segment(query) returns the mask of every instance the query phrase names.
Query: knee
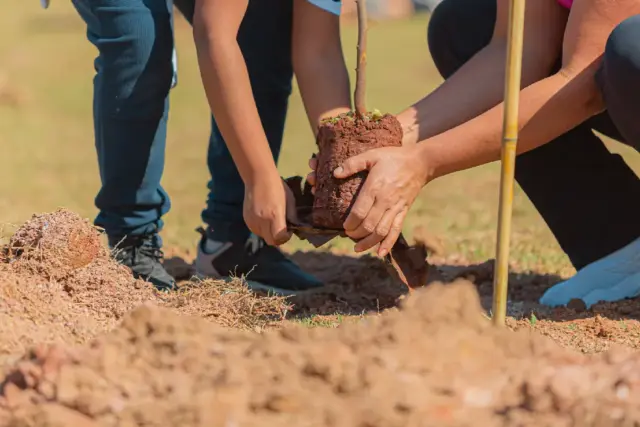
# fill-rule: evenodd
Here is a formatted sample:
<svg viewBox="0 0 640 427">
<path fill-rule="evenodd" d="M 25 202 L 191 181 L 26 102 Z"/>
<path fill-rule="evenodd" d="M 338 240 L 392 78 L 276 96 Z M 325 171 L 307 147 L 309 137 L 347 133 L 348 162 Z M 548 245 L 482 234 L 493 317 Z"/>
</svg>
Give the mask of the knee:
<svg viewBox="0 0 640 427">
<path fill-rule="evenodd" d="M 621 23 L 614 29 L 610 35 L 606 45 L 603 61 L 603 66 L 607 79 L 607 85 L 612 85 L 624 88 L 625 92 L 635 87 L 640 89 L 640 15 L 636 15 L 627 19 Z M 631 91 L 630 95 L 637 96 L 637 92 Z"/>
<path fill-rule="evenodd" d="M 430 19 L 427 32 L 427 39 L 430 53 L 437 68 L 443 78 L 448 78 L 481 49 L 489 43 L 492 33 L 495 20 L 496 9 L 495 0 L 444 0 L 434 10 Z"/>
<path fill-rule="evenodd" d="M 435 9 L 432 13 L 427 30 L 427 40 L 430 53 L 436 67 L 443 78 L 447 78 L 457 70 L 462 65 L 462 60 L 456 57 L 454 53 L 454 43 L 455 29 L 452 33 L 452 24 L 455 18 L 455 0 L 443 0 Z"/>
</svg>

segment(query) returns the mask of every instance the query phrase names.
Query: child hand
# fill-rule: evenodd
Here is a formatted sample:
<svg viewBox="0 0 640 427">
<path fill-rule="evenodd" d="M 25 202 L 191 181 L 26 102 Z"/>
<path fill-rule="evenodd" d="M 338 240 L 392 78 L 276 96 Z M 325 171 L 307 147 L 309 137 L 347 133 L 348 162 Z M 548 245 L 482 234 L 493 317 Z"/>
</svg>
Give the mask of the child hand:
<svg viewBox="0 0 640 427">
<path fill-rule="evenodd" d="M 271 246 L 279 246 L 290 240 L 292 233 L 288 231 L 286 219 L 288 213 L 290 218 L 295 218 L 295 202 L 292 192 L 281 178 L 277 176 L 258 180 L 255 184 L 246 186 L 243 208 L 243 214 L 245 222 L 250 230 L 255 234 L 261 237 Z"/>
</svg>

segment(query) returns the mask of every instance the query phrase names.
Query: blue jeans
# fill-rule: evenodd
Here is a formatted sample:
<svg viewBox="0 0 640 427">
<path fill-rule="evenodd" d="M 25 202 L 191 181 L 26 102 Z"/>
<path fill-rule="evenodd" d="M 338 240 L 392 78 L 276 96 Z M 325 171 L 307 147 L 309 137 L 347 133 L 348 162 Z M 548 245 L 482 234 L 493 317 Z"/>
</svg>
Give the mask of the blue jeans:
<svg viewBox="0 0 640 427">
<path fill-rule="evenodd" d="M 95 200 L 99 213 L 95 222 L 111 236 L 144 235 L 160 231 L 163 225 L 162 216 L 170 210 L 170 198 L 160 184 L 164 166 L 170 88 L 175 78 L 172 0 L 73 0 L 74 5 L 87 25 L 87 38 L 99 51 L 95 61 L 94 98 L 93 102 L 95 138 L 102 186 Z M 293 73 L 291 62 L 291 34 L 292 0 L 281 1 L 276 8 L 270 1 L 252 0 L 240 30 L 238 40 L 247 64 L 256 103 L 274 158 L 279 156 Z M 213 231 L 213 237 L 222 240 L 245 239 L 249 233 L 242 216 L 244 185 L 213 117 L 208 153 L 208 165 L 211 175 L 207 205 L 201 216 Z M 191 23 L 193 15 L 194 0 L 175 0 L 175 5 Z"/>
</svg>

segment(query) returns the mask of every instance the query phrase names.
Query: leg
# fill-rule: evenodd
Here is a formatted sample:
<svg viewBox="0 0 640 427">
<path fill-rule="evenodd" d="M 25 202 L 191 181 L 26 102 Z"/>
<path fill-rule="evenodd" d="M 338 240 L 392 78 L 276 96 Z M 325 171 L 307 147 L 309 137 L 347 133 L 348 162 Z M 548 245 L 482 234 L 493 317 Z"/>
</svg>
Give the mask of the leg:
<svg viewBox="0 0 640 427">
<path fill-rule="evenodd" d="M 255 101 L 273 156 L 277 160 L 280 152 L 293 74 L 291 59 L 291 46 L 292 0 L 287 0 L 274 7 L 263 1 L 255 0 L 249 2 L 249 6 L 239 32 L 238 40 L 247 64 Z M 212 131 L 209 148 L 208 163 L 211 176 L 207 206 L 202 215 L 204 221 L 212 227 L 213 237 L 219 240 L 239 239 L 244 241 L 250 234 L 243 220 L 242 209 L 245 187 L 214 119 L 212 119 Z"/>
<path fill-rule="evenodd" d="M 172 56 L 173 51 L 172 12 L 170 0 L 155 1 L 145 0 L 73 0 L 74 5 L 87 24 L 88 39 L 98 48 L 98 56 L 95 62 L 96 74 L 94 81 L 94 116 L 95 136 L 102 186 L 96 198 L 96 205 L 100 211 L 95 223 L 106 229 L 112 247 L 120 242 L 121 256 L 128 257 L 126 263 L 137 273 L 151 279 L 158 278 L 166 282 L 171 281 L 158 262 L 158 250 L 161 244 L 157 232 L 163 227 L 161 218 L 170 208 L 169 198 L 159 183 L 163 170 L 168 108 L 168 95 L 173 76 Z"/>
<path fill-rule="evenodd" d="M 625 187 L 612 187 L 608 189 L 617 199 L 600 201 L 591 209 L 604 210 L 615 215 L 610 224 L 601 224 L 593 231 L 599 236 L 603 233 L 611 233 L 600 240 L 613 244 L 606 256 L 587 266 L 571 279 L 558 285 L 547 292 L 543 298 L 543 302 L 548 301 L 553 305 L 564 304 L 570 298 L 581 298 L 588 307 L 600 301 L 615 301 L 640 296 L 640 220 L 640 182 L 634 174 L 625 180 L 620 179 L 620 183 L 626 183 Z M 624 21 L 612 32 L 607 43 L 601 68 L 598 73 L 597 78 L 612 123 L 627 144 L 640 149 L 640 125 L 637 120 L 640 115 L 640 14 Z"/>
<path fill-rule="evenodd" d="M 609 118 L 604 114 L 579 126 L 548 144 L 518 157 L 516 169 L 516 179 L 538 210 L 573 263 L 578 269 L 609 254 L 632 241 L 638 234 L 640 208 L 635 201 L 639 197 L 629 197 L 629 193 L 640 195 L 640 184 L 635 174 L 619 156 L 611 154 L 592 131 L 592 127 L 599 127 L 610 122 Z M 429 28 L 429 44 L 434 61 L 446 79 L 489 42 L 495 20 L 496 0 L 444 0 L 433 13 Z"/>
<path fill-rule="evenodd" d="M 244 185 L 215 121 L 212 118 L 212 131 L 209 148 L 208 163 L 211 174 L 210 191 L 206 209 L 202 212 L 202 218 L 209 226 L 200 244 L 196 266 L 199 275 L 216 277 L 234 275 L 248 275 L 250 287 L 288 294 L 319 287 L 323 284 L 302 270 L 282 254 L 277 248 L 266 246 L 262 240 L 251 235 L 243 220 Z M 280 152 L 293 74 L 291 54 L 292 0 L 279 2 L 277 7 L 267 1 L 251 0 L 240 29 L 238 40 L 247 65 L 255 102 L 273 155 L 277 161 Z M 188 17 L 190 7 L 185 5 L 184 10 Z"/>
</svg>

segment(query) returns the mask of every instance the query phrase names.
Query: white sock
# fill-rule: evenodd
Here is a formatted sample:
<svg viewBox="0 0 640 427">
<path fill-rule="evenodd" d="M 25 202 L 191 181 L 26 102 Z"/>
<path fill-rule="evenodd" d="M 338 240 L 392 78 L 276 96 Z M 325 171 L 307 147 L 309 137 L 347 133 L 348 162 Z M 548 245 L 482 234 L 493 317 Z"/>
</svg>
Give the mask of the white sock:
<svg viewBox="0 0 640 427">
<path fill-rule="evenodd" d="M 547 290 L 540 300 L 540 304 L 551 306 L 564 306 L 572 299 L 583 299 L 591 294 L 590 301 L 594 298 L 599 298 L 609 301 L 616 301 L 636 295 L 623 296 L 624 293 L 633 293 L 631 285 L 623 288 L 616 288 L 617 285 L 637 275 L 640 271 L 640 237 L 627 246 L 605 257 L 586 266 L 570 279 L 558 284 Z"/>
</svg>

